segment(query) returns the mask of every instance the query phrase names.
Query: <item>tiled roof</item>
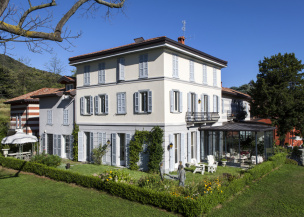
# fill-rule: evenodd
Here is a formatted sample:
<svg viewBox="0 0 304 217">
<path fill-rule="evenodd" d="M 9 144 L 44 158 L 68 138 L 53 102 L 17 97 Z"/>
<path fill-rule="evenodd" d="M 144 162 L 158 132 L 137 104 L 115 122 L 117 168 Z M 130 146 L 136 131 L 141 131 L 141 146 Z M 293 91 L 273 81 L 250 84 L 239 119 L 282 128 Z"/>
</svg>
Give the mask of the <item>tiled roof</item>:
<svg viewBox="0 0 304 217">
<path fill-rule="evenodd" d="M 39 99 L 35 99 L 31 98 L 32 96 L 40 94 L 51 91 L 52 89 L 52 91 L 56 89 L 56 90 L 59 88 L 41 88 L 41 89 L 31 92 L 28 93 L 14 98 L 8 100 L 3 103 L 8 104 L 10 104 L 18 102 L 39 102 Z"/>
<path fill-rule="evenodd" d="M 61 83 L 76 83 L 76 77 L 68 76 L 63 76 L 56 82 Z"/>
<path fill-rule="evenodd" d="M 217 63 L 220 64 L 225 67 L 227 66 L 227 61 L 225 61 L 210 55 L 198 50 L 186 45 L 171 39 L 165 36 L 161 36 L 163 37 L 158 37 L 149 39 L 139 42 L 116 47 L 99 51 L 95 52 L 93 52 L 69 58 L 70 64 L 72 65 L 80 63 L 83 61 L 91 61 L 91 60 L 96 58 L 105 57 L 109 55 L 120 54 L 120 53 L 132 51 L 137 49 L 146 48 L 165 45 L 166 44 L 191 53 L 193 54 Z"/>
<path fill-rule="evenodd" d="M 222 87 L 222 93 L 227 94 L 234 95 L 236 96 L 250 99 L 251 97 L 250 95 L 237 91 L 233 89 Z"/>
<path fill-rule="evenodd" d="M 52 90 L 46 91 L 46 92 L 31 96 L 33 97 L 31 98 L 40 98 L 45 97 L 58 96 L 62 96 L 64 94 L 72 95 L 75 96 L 76 94 L 76 89 L 71 89 L 67 91 L 66 92 L 65 88 L 48 88 L 50 89 L 54 89 Z"/>
<path fill-rule="evenodd" d="M 63 88 L 45 88 L 45 91 L 37 93 L 37 94 L 30 96 L 33 98 L 38 98 L 50 96 L 62 96 L 64 91 L 66 90 Z"/>
<path fill-rule="evenodd" d="M 129 46 L 141 44 L 144 42 L 152 41 L 158 39 L 162 38 L 166 38 L 166 36 L 160 36 L 162 37 L 157 37 L 145 40 L 142 42 L 126 44 L 126 45 L 119 46 L 112 48 L 101 50 L 102 51 L 93 52 L 85 54 L 72 57 L 69 58 L 70 62 L 73 59 L 84 57 L 91 55 L 96 54 L 103 52 L 117 49 Z"/>
</svg>

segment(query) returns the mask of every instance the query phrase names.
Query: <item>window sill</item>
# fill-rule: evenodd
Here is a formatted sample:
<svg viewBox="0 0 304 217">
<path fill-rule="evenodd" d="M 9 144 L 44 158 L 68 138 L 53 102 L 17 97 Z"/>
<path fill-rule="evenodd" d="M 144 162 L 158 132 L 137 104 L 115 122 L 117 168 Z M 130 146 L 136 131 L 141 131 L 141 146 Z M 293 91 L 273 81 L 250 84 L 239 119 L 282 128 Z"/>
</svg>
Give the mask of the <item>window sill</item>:
<svg viewBox="0 0 304 217">
<path fill-rule="evenodd" d="M 116 115 L 126 115 L 128 113 L 116 113 Z"/>
<path fill-rule="evenodd" d="M 175 112 L 170 112 L 173 114 L 181 114 L 183 112 L 173 111 Z"/>
<path fill-rule="evenodd" d="M 53 124 L 48 123 L 45 125 L 53 126 Z"/>
<path fill-rule="evenodd" d="M 63 124 L 63 126 L 71 126 L 68 124 Z"/>
<path fill-rule="evenodd" d="M 90 86 L 90 84 L 83 84 L 83 86 Z"/>
<path fill-rule="evenodd" d="M 91 114 L 83 114 L 80 116 L 91 116 Z"/>
<path fill-rule="evenodd" d="M 109 115 L 107 113 L 104 113 L 100 114 L 94 114 L 97 116 L 104 116 Z"/>
<path fill-rule="evenodd" d="M 138 115 L 142 115 L 151 114 L 153 112 L 135 112 L 134 114 Z"/>
</svg>

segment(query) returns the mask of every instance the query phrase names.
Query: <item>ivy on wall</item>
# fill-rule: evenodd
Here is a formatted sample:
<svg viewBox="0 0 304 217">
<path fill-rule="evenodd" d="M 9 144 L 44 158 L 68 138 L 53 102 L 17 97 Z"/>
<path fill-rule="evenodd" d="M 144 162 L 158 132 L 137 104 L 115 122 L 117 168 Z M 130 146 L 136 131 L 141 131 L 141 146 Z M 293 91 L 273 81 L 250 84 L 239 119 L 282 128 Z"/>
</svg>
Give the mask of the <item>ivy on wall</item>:
<svg viewBox="0 0 304 217">
<path fill-rule="evenodd" d="M 73 161 L 78 161 L 78 138 L 79 126 L 75 124 L 74 123 L 74 128 L 72 133 L 74 141 L 73 142 Z"/>
<path fill-rule="evenodd" d="M 148 131 L 140 131 L 136 130 L 136 131 L 133 138 L 130 142 L 129 152 L 129 161 L 130 169 L 133 170 L 137 170 L 140 168 L 137 164 L 139 160 L 139 155 L 143 150 L 143 144 L 147 144 L 147 152 L 149 155 L 149 159 L 148 166 L 149 172 L 157 172 L 159 168 L 159 165 L 162 160 L 163 155 L 164 151 L 162 146 L 163 140 L 163 135 L 164 135 L 163 131 L 160 127 L 156 126 L 150 132 Z"/>
</svg>

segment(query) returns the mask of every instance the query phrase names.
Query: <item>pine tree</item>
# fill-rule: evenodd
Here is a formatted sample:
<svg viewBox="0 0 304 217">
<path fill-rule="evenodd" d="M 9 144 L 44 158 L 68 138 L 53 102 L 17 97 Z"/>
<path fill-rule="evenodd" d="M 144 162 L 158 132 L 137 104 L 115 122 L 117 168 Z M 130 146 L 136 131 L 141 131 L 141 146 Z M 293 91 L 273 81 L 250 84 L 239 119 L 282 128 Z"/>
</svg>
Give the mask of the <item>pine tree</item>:
<svg viewBox="0 0 304 217">
<path fill-rule="evenodd" d="M 285 135 L 295 127 L 302 132 L 304 132 L 302 125 L 304 118 L 303 112 L 304 92 L 304 83 L 302 70 L 304 69 L 304 65 L 296 58 L 294 53 L 289 54 L 287 53 L 283 55 L 280 53 L 269 58 L 264 57 L 264 61 L 259 61 L 259 71 L 256 82 L 252 81 L 252 87 L 249 93 L 252 97 L 251 106 L 251 111 L 253 115 L 262 118 L 270 118 L 273 125 L 277 127 L 277 134 L 280 139 L 280 144 L 284 145 Z"/>
</svg>

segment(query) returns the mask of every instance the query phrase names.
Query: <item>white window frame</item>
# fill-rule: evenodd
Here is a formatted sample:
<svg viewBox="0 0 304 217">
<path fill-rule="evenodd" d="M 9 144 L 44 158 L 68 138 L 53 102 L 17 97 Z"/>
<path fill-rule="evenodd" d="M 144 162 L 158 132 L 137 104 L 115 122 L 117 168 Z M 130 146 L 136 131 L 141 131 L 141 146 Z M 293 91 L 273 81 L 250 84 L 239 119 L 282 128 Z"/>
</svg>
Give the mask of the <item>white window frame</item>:
<svg viewBox="0 0 304 217">
<path fill-rule="evenodd" d="M 178 55 L 176 54 L 172 54 L 172 69 L 173 77 L 175 78 L 179 78 L 179 75 L 178 64 L 179 66 L 178 61 Z"/>
<path fill-rule="evenodd" d="M 203 71 L 203 82 L 202 80 L 203 84 L 208 84 L 207 77 L 207 66 L 204 64 L 202 65 L 203 69 L 202 67 Z"/>
<path fill-rule="evenodd" d="M 91 107 L 93 102 L 91 102 L 92 100 L 92 96 L 84 96 L 83 99 L 84 99 L 83 102 L 83 115 L 92 115 L 91 112 L 92 108 Z M 89 107 L 89 111 L 88 108 L 87 103 L 89 102 L 90 103 Z"/>
<path fill-rule="evenodd" d="M 189 79 L 192 83 L 193 82 L 195 81 L 194 74 L 194 61 L 193 60 L 189 60 Z"/>
<path fill-rule="evenodd" d="M 126 98 L 126 92 L 119 92 L 121 93 L 117 93 L 117 114 L 127 114 L 126 105 L 127 105 Z"/>
<path fill-rule="evenodd" d="M 84 68 L 84 85 L 90 85 L 90 65 L 85 65 Z"/>
<path fill-rule="evenodd" d="M 16 129 L 21 129 L 22 127 L 22 115 L 20 114 L 16 114 Z"/>
<path fill-rule="evenodd" d="M 121 81 L 125 80 L 125 59 L 126 58 L 122 57 L 118 59 L 118 79 L 116 80 Z"/>
<path fill-rule="evenodd" d="M 97 96 L 98 102 L 97 101 L 98 105 L 98 106 L 94 108 L 97 109 L 97 114 L 95 111 L 95 114 L 100 115 L 107 115 L 108 113 L 108 104 L 109 106 L 108 99 L 108 95 L 106 94 L 100 94 Z M 102 109 L 104 106 L 104 112 Z M 104 97 L 104 102 L 103 100 Z"/>
<path fill-rule="evenodd" d="M 63 109 L 63 125 L 67 126 L 68 124 L 69 126 L 69 110 L 67 109 Z"/>
<path fill-rule="evenodd" d="M 183 98 L 182 92 L 176 89 L 172 89 L 170 92 L 170 112 L 173 113 L 181 113 L 183 109 L 183 100 L 182 96 Z"/>
<path fill-rule="evenodd" d="M 148 54 L 143 54 L 139 56 L 139 78 L 148 78 Z"/>
<path fill-rule="evenodd" d="M 152 91 L 148 90 L 140 90 L 134 94 L 134 113 L 152 113 Z M 142 94 L 145 94 L 145 102 L 146 106 L 143 110 L 143 99 Z"/>
<path fill-rule="evenodd" d="M 217 81 L 217 69 L 215 68 L 213 68 L 213 86 L 218 86 Z"/>
<path fill-rule="evenodd" d="M 213 112 L 215 112 L 219 113 L 219 105 L 220 107 L 219 102 L 219 96 L 215 95 L 213 95 Z"/>
<path fill-rule="evenodd" d="M 98 73 L 98 83 L 101 84 L 105 84 L 105 63 L 103 62 L 101 63 L 99 63 L 98 68 L 99 68 Z"/>
<path fill-rule="evenodd" d="M 47 110 L 47 125 L 52 125 L 52 110 Z"/>
</svg>

